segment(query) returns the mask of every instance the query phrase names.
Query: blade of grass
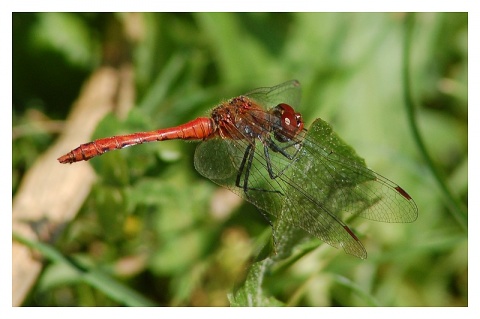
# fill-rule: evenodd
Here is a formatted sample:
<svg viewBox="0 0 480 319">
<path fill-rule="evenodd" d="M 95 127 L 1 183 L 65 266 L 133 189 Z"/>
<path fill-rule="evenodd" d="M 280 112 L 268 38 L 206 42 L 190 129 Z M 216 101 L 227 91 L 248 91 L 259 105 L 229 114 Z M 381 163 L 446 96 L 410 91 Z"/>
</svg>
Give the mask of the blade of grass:
<svg viewBox="0 0 480 319">
<path fill-rule="evenodd" d="M 370 293 L 366 292 L 359 286 L 357 284 L 346 277 L 339 275 L 333 275 L 333 277 L 334 281 L 341 285 L 346 287 L 357 294 L 357 295 L 361 297 L 367 302 L 369 306 L 373 306 L 377 307 L 381 305 L 379 303 Z"/>
<path fill-rule="evenodd" d="M 416 119 L 415 108 L 410 83 L 410 57 L 412 38 L 412 32 L 414 28 L 415 16 L 414 12 L 407 15 L 405 22 L 405 29 L 402 78 L 403 84 L 403 94 L 407 111 L 408 121 L 416 144 L 428 167 L 432 173 L 443 194 L 450 213 L 464 231 L 467 231 L 467 214 L 466 209 L 462 203 L 455 197 L 448 187 L 445 181 L 445 178 L 435 164 L 427 149 L 423 139 L 420 133 Z"/>
<path fill-rule="evenodd" d="M 111 299 L 127 306 L 136 306 L 140 307 L 151 306 L 156 306 L 156 304 L 133 290 L 115 280 L 98 270 L 92 269 L 82 263 L 82 262 L 67 258 L 51 246 L 37 241 L 30 240 L 20 235 L 13 233 L 13 239 L 39 252 L 47 259 L 52 262 L 64 264 L 76 273 L 82 281 L 101 291 Z"/>
<path fill-rule="evenodd" d="M 170 59 L 167 64 L 164 68 L 162 72 L 157 76 L 146 95 L 139 104 L 139 108 L 144 110 L 147 114 L 151 114 L 156 107 L 164 100 L 171 86 L 180 75 L 182 70 L 185 66 L 186 61 L 184 55 L 177 54 Z"/>
</svg>

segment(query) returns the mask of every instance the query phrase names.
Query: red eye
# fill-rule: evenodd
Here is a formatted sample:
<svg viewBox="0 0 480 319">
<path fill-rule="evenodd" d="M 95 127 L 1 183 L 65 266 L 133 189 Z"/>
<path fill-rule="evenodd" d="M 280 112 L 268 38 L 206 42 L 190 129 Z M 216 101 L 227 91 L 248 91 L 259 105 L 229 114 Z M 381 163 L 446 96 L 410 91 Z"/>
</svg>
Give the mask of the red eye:
<svg viewBox="0 0 480 319">
<path fill-rule="evenodd" d="M 290 105 L 282 103 L 275 107 L 274 112 L 275 116 L 280 120 L 278 124 L 279 125 L 274 131 L 275 137 L 278 141 L 285 142 L 294 138 L 299 132 L 303 130 L 304 124 L 300 113 L 296 113 L 294 109 Z"/>
<path fill-rule="evenodd" d="M 300 113 L 296 113 L 294 109 L 290 105 L 282 103 L 276 107 L 280 110 L 281 116 L 281 122 L 282 128 L 286 130 L 293 136 L 303 129 L 304 124 Z"/>
</svg>

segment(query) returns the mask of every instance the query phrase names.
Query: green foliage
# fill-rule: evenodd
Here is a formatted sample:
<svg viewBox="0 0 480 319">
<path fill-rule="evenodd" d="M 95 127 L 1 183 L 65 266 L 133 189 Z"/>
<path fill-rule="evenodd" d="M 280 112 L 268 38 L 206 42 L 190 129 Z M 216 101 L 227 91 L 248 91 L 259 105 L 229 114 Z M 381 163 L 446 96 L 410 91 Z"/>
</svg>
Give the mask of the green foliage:
<svg viewBox="0 0 480 319">
<path fill-rule="evenodd" d="M 354 229 L 369 253 L 367 260 L 357 259 L 285 225 L 277 225 L 279 255 L 270 255 L 271 231 L 265 219 L 249 204 L 240 202 L 195 171 L 193 161 L 196 144 L 179 141 L 146 144 L 109 153 L 90 161 L 99 178 L 76 220 L 68 226 L 50 253 L 37 244 L 30 243 L 50 260 L 25 306 L 66 306 L 139 305 L 143 302 L 169 306 L 285 305 L 303 306 L 466 306 L 468 273 L 467 236 L 461 221 L 455 218 L 438 182 L 433 177 L 431 165 L 437 166 L 456 199 L 467 208 L 468 31 L 467 14 L 431 13 L 416 14 L 410 45 L 410 80 L 417 124 L 434 162 L 426 164 L 408 125 L 402 79 L 405 14 L 387 13 L 293 13 L 99 14 L 13 14 L 13 159 L 13 196 L 25 172 L 53 140 L 57 131 L 36 125 L 38 117 L 31 116 L 33 110 L 50 119 L 64 119 L 83 82 L 100 63 L 102 45 L 109 41 L 109 30 L 135 22 L 142 35 L 131 45 L 136 83 L 136 106 L 124 121 L 109 115 L 100 124 L 93 138 L 173 126 L 204 115 L 218 103 L 258 87 L 272 86 L 294 78 L 301 82 L 303 91 L 300 109 L 308 126 L 320 117 L 367 162 L 367 166 L 401 185 L 416 200 L 420 217 L 413 224 L 391 224 L 357 220 Z"/>
</svg>

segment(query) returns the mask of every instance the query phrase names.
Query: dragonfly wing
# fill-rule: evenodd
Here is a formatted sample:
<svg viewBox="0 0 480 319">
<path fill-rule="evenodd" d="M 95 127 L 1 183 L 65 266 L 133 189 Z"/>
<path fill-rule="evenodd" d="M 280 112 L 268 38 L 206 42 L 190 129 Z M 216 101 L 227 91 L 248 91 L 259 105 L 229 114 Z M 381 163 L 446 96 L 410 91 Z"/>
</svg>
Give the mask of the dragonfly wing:
<svg viewBox="0 0 480 319">
<path fill-rule="evenodd" d="M 197 146 L 194 158 L 194 165 L 197 171 L 203 176 L 215 181 L 228 181 L 235 180 L 241 158 L 236 154 L 232 157 L 225 141 L 217 138 L 214 138 L 203 142 Z"/>
<path fill-rule="evenodd" d="M 245 171 L 241 176 L 239 185 L 237 185 L 237 177 L 242 165 L 248 145 L 244 140 L 235 140 L 213 139 L 204 142 L 198 146 L 195 155 L 195 166 L 199 173 L 218 184 L 227 188 L 265 212 L 307 232 L 311 235 L 317 237 L 334 247 L 343 248 L 347 253 L 362 258 L 366 258 L 366 252 L 362 244 L 349 228 L 334 214 L 329 212 L 321 201 L 322 197 L 315 198 L 312 194 L 318 195 L 325 190 L 319 188 L 318 183 L 310 183 L 311 175 L 316 168 L 308 168 L 304 163 L 309 161 L 307 153 L 298 152 L 299 156 L 289 159 L 277 152 L 270 151 L 268 156 L 274 178 L 271 178 L 268 172 L 267 161 L 263 144 L 257 141 L 254 152 L 248 174 L 248 187 L 247 191 L 242 187 L 245 176 Z M 284 151 L 292 153 L 293 151 L 287 147 Z"/>
<path fill-rule="evenodd" d="M 285 198 L 283 209 L 279 218 L 304 230 L 314 236 L 320 239 L 326 243 L 336 248 L 342 248 L 348 254 L 356 256 L 364 260 L 367 256 L 367 252 L 360 241 L 350 229 L 347 225 L 343 223 L 340 219 L 326 210 L 323 205 L 310 196 L 297 189 L 287 189 L 289 196 Z"/>
<path fill-rule="evenodd" d="M 217 138 L 202 142 L 197 148 L 195 154 L 194 163 L 195 167 L 200 174 L 218 184 L 230 190 L 253 204 L 258 208 L 275 216 L 281 211 L 282 203 L 283 199 L 280 193 L 282 186 L 280 184 L 281 180 L 277 180 L 269 178 L 266 162 L 263 155 L 257 155 L 263 151 L 263 147 L 261 143 L 257 142 L 253 150 L 254 154 L 251 164 L 249 168 L 245 164 L 242 173 L 241 168 L 249 143 L 245 140 L 222 139 Z M 247 168 L 249 169 L 247 191 L 243 188 L 244 184 L 245 172 Z M 238 186 L 236 181 L 240 171 L 241 174 Z"/>
<path fill-rule="evenodd" d="M 334 133 L 329 125 L 318 118 L 309 129 L 302 141 L 302 148 L 292 162 L 279 178 L 283 181 L 281 185 L 286 195 L 279 218 L 299 227 L 335 247 L 344 249 L 347 253 L 362 258 L 366 258 L 366 250 L 355 235 L 343 221 L 347 213 L 378 221 L 391 222 L 410 222 L 416 219 L 418 210 L 413 200 L 404 190 L 394 183 L 367 168 L 363 159 L 358 156 L 352 148 L 347 145 Z"/>
<path fill-rule="evenodd" d="M 310 189 L 315 187 L 324 189 L 321 197 L 326 209 L 338 215 L 342 211 L 357 215 L 372 220 L 384 222 L 412 222 L 417 218 L 418 209 L 412 198 L 399 186 L 391 181 L 367 168 L 363 159 L 358 156 L 352 148 L 347 145 L 334 133 L 329 124 L 318 118 L 310 128 L 304 142 L 304 150 L 308 153 L 309 163 L 304 164 L 305 168 L 312 165 L 322 170 L 313 176 Z"/>
<path fill-rule="evenodd" d="M 293 107 L 294 109 L 299 107 L 300 103 L 301 95 L 301 90 L 300 83 L 296 80 L 292 80 L 278 85 L 273 87 L 265 87 L 256 89 L 244 95 L 259 103 L 267 110 L 278 105 L 279 104 L 284 103 L 289 105 Z"/>
</svg>

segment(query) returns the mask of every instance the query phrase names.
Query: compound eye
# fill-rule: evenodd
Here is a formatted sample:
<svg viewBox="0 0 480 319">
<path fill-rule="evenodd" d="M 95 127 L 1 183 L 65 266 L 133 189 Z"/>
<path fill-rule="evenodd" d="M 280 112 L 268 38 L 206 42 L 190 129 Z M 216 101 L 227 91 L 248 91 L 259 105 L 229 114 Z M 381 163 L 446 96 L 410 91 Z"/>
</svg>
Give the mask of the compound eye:
<svg viewBox="0 0 480 319">
<path fill-rule="evenodd" d="M 304 124 L 300 113 L 296 113 L 294 109 L 288 104 L 283 103 L 276 106 L 275 112 L 280 118 L 280 123 L 281 127 L 278 128 L 276 134 L 276 138 L 281 141 L 286 141 L 291 139 L 295 137 L 303 128 Z"/>
<path fill-rule="evenodd" d="M 282 103 L 277 106 L 277 108 L 280 112 L 281 116 L 281 124 L 283 129 L 291 133 L 295 136 L 299 131 L 303 129 L 303 121 L 300 113 L 296 113 L 294 109 L 288 104 Z"/>
</svg>

